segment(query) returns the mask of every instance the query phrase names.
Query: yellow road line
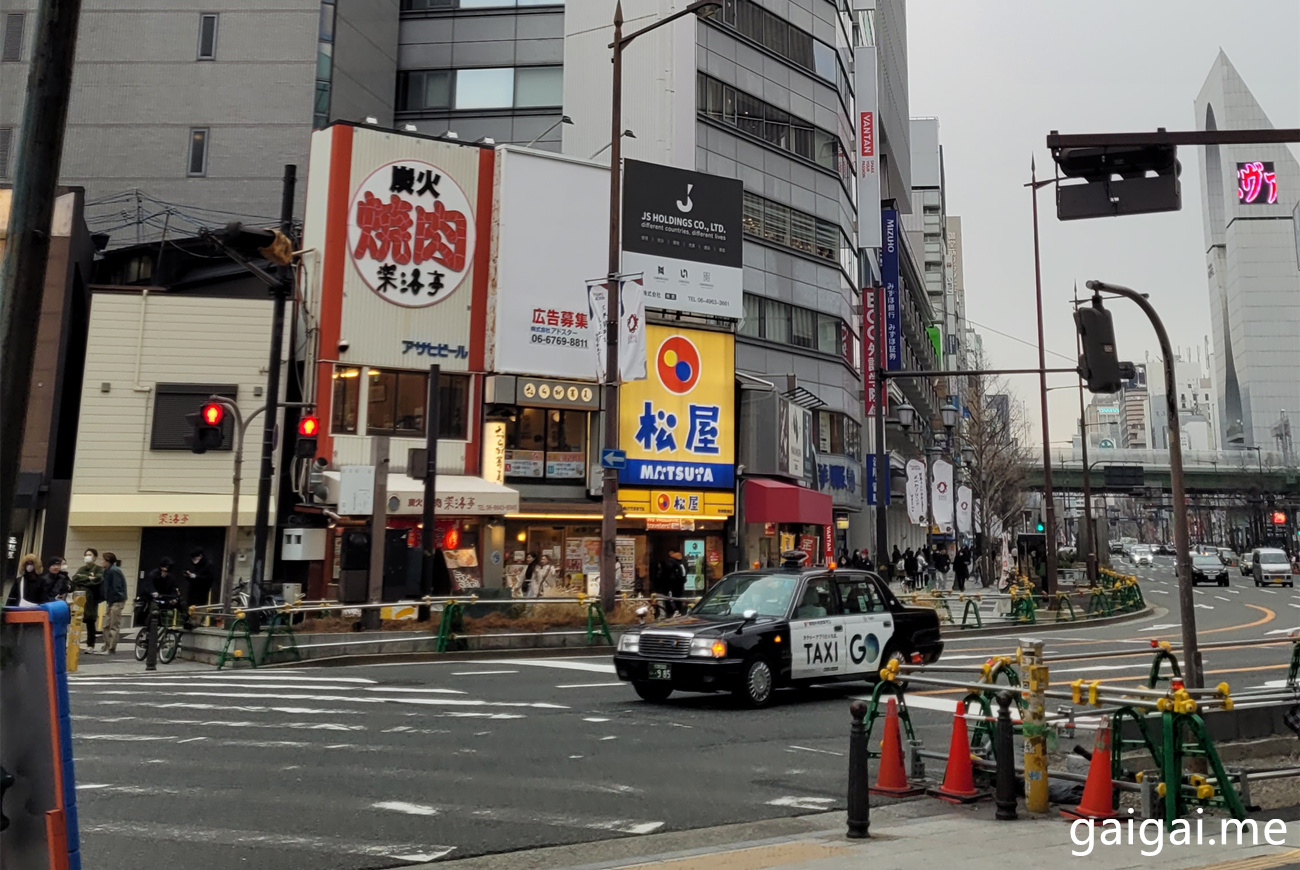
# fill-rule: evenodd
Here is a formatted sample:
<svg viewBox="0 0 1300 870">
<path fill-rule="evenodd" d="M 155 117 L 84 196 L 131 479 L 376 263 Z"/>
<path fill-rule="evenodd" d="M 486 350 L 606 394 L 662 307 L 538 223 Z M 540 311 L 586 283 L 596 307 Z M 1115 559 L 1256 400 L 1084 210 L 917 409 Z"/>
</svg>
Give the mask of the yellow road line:
<svg viewBox="0 0 1300 870">
<path fill-rule="evenodd" d="M 624 865 L 623 870 L 692 870 L 706 867 L 710 870 L 763 870 L 769 868 L 785 867 L 812 861 L 844 856 L 853 854 L 853 850 L 845 847 L 835 847 L 812 841 L 798 841 L 767 846 L 754 847 L 705 855 L 694 856 L 628 865 Z"/>
</svg>

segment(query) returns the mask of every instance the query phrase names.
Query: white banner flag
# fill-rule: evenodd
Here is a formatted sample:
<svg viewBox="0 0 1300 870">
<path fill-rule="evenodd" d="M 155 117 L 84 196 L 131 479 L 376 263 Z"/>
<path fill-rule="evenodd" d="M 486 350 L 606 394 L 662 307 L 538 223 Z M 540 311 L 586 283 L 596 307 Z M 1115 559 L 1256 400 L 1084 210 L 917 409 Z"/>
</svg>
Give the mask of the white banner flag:
<svg viewBox="0 0 1300 870">
<path fill-rule="evenodd" d="M 619 356 L 619 375 L 622 382 L 647 379 L 647 352 L 645 329 L 643 280 L 639 277 L 620 281 Z M 607 324 L 609 297 L 609 283 L 601 280 L 587 281 L 589 316 L 593 339 L 594 368 L 598 382 L 604 383 L 606 379 L 607 337 Z"/>
<path fill-rule="evenodd" d="M 953 479 L 953 464 L 937 457 L 932 464 L 932 495 L 931 500 L 934 525 L 938 526 L 941 534 L 951 534 L 953 530 L 954 506 Z"/>
<path fill-rule="evenodd" d="M 972 530 L 973 494 L 970 487 L 963 485 L 957 488 L 957 504 L 956 523 L 958 531 L 962 534 L 970 534 Z"/>
<path fill-rule="evenodd" d="M 608 303 L 609 292 L 608 285 L 604 280 L 589 280 L 587 284 L 588 296 L 589 318 L 592 336 L 592 351 L 594 362 L 594 369 L 598 383 L 606 382 L 607 331 Z"/>
<path fill-rule="evenodd" d="M 619 367 L 621 382 L 645 380 L 647 376 L 647 353 L 645 320 L 644 287 L 642 277 L 621 279 L 620 302 Z"/>
<path fill-rule="evenodd" d="M 906 496 L 908 516 L 914 525 L 924 525 L 927 513 L 926 472 L 924 463 L 916 459 L 910 459 L 906 467 L 907 475 Z"/>
</svg>

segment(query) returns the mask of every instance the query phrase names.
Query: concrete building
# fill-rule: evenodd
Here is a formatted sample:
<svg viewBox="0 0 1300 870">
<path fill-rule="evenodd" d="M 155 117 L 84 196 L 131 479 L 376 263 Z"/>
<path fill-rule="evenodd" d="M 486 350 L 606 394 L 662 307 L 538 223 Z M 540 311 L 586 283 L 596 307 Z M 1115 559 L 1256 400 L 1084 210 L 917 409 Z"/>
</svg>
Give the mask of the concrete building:
<svg viewBox="0 0 1300 870">
<path fill-rule="evenodd" d="M 1202 203 L 1215 366 L 1214 380 L 1219 386 L 1217 423 L 1224 447 L 1270 447 L 1274 442 L 1272 431 L 1284 409 L 1300 407 L 1300 342 L 1300 272 L 1297 268 L 1293 213 L 1300 191 L 1300 165 L 1286 144 L 1213 146 L 1196 149 L 1205 197 Z M 1195 124 L 1200 130 L 1272 128 L 1271 122 L 1225 54 L 1220 51 L 1195 102 Z"/>
<path fill-rule="evenodd" d="M 1122 391 L 1122 431 L 1121 435 L 1122 447 L 1126 449 L 1146 449 L 1150 442 L 1149 398 L 1147 383 L 1147 369 L 1145 364 L 1136 364 L 1136 375 L 1124 384 Z"/>
<path fill-rule="evenodd" d="M 1188 449 L 1207 450 L 1224 449 L 1219 421 L 1220 405 L 1209 370 L 1214 366 L 1209 356 L 1203 358 L 1198 350 L 1181 349 L 1175 359 L 1175 381 L 1178 394 L 1177 399 L 1183 433 L 1183 446 Z M 1162 371 L 1162 376 L 1149 382 L 1149 398 L 1151 439 L 1150 446 L 1154 449 L 1168 449 L 1169 443 L 1167 401 L 1163 377 L 1163 361 L 1155 360 L 1148 364 L 1152 371 Z"/>
<path fill-rule="evenodd" d="M 271 8 L 248 4 L 215 4 L 186 0 L 140 6 L 107 0 L 87 0 L 82 9 L 61 173 L 62 183 L 85 188 L 90 231 L 109 233 L 111 246 L 192 235 L 197 228 L 219 226 L 235 218 L 267 225 L 278 218 L 283 164 L 293 163 L 305 171 L 311 129 L 339 118 L 392 123 L 398 40 L 398 0 L 285 0 Z M 38 0 L 6 0 L 0 58 L 0 184 L 15 172 Z M 299 184 L 297 202 L 306 194 Z"/>
</svg>

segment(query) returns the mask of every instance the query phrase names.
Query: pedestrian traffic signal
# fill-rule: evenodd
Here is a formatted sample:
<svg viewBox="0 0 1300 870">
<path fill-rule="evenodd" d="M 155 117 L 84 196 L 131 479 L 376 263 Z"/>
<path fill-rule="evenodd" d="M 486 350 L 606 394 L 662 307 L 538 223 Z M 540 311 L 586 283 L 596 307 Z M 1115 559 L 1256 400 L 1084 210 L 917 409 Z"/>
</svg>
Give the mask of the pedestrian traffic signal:
<svg viewBox="0 0 1300 870">
<path fill-rule="evenodd" d="M 297 431 L 298 433 L 295 448 L 295 458 L 311 458 L 316 455 L 317 447 L 317 437 L 320 426 L 320 421 L 316 416 L 306 415 L 299 420 Z"/>
<path fill-rule="evenodd" d="M 1041 520 L 1038 524 L 1037 522 L 1036 531 L 1039 533 L 1043 533 L 1045 530 L 1045 524 Z"/>
<path fill-rule="evenodd" d="M 1076 309 L 1074 316 L 1081 340 L 1082 352 L 1079 358 L 1078 371 L 1092 393 L 1117 393 L 1122 385 L 1120 366 L 1116 352 L 1114 330 L 1111 313 L 1103 307 L 1101 296 L 1095 295 L 1090 306 L 1082 306 Z"/>
<path fill-rule="evenodd" d="M 220 449 L 224 438 L 222 425 L 225 415 L 225 408 L 221 403 L 211 402 L 202 406 L 197 414 L 186 415 L 193 431 L 188 440 L 193 453 L 202 454 L 211 449 Z"/>
</svg>

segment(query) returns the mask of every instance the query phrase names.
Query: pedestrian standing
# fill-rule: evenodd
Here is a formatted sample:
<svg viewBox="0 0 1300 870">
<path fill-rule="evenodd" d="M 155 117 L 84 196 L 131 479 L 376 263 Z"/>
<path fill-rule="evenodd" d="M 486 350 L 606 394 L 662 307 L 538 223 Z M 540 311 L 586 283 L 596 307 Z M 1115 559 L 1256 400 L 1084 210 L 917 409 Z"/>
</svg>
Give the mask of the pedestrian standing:
<svg viewBox="0 0 1300 870">
<path fill-rule="evenodd" d="M 38 556 L 32 552 L 23 556 L 15 579 L 6 602 L 6 606 L 27 606 L 45 603 L 41 598 L 43 570 L 41 562 Z"/>
<path fill-rule="evenodd" d="M 964 592 L 967 579 L 969 578 L 969 552 L 965 547 L 958 551 L 953 563 L 954 579 L 953 589 L 959 592 Z"/>
<path fill-rule="evenodd" d="M 919 564 L 917 556 L 913 549 L 909 547 L 903 555 L 904 572 L 906 579 L 907 588 L 915 590 L 917 588 L 919 573 Z"/>
<path fill-rule="evenodd" d="M 195 548 L 191 553 L 190 564 L 185 570 L 184 575 L 187 581 L 187 605 L 192 606 L 205 607 L 209 602 L 214 581 L 214 574 L 211 563 L 207 560 L 204 551 L 200 548 Z"/>
<path fill-rule="evenodd" d="M 667 611 L 670 616 L 676 613 L 684 614 L 686 610 L 684 602 L 687 573 L 681 552 L 675 550 L 670 552 L 668 563 L 668 569 L 669 593 L 671 597 L 668 603 Z"/>
<path fill-rule="evenodd" d="M 43 594 L 46 602 L 67 596 L 72 590 L 70 579 L 67 573 L 66 560 L 59 556 L 49 559 L 47 571 L 43 578 Z"/>
<path fill-rule="evenodd" d="M 99 554 L 95 548 L 86 548 L 82 563 L 71 577 L 71 585 L 74 592 L 81 591 L 85 596 L 83 619 L 86 630 L 86 649 L 93 652 L 96 645 L 96 634 L 103 576 L 103 570 L 97 561 Z"/>
<path fill-rule="evenodd" d="M 538 569 L 534 575 L 534 597 L 542 597 L 547 588 L 555 588 L 558 582 L 558 574 L 547 553 L 542 553 L 539 558 Z"/>
<path fill-rule="evenodd" d="M 537 584 L 536 577 L 540 562 L 539 557 L 537 553 L 529 553 L 529 562 L 519 586 L 519 597 L 529 598 L 536 597 L 535 589 Z"/>
<path fill-rule="evenodd" d="M 119 565 L 116 555 L 106 551 L 103 555 L 103 564 L 101 596 L 105 604 L 104 637 L 103 653 L 111 655 L 115 653 L 120 633 L 122 613 L 127 597 L 126 579 Z"/>
</svg>

